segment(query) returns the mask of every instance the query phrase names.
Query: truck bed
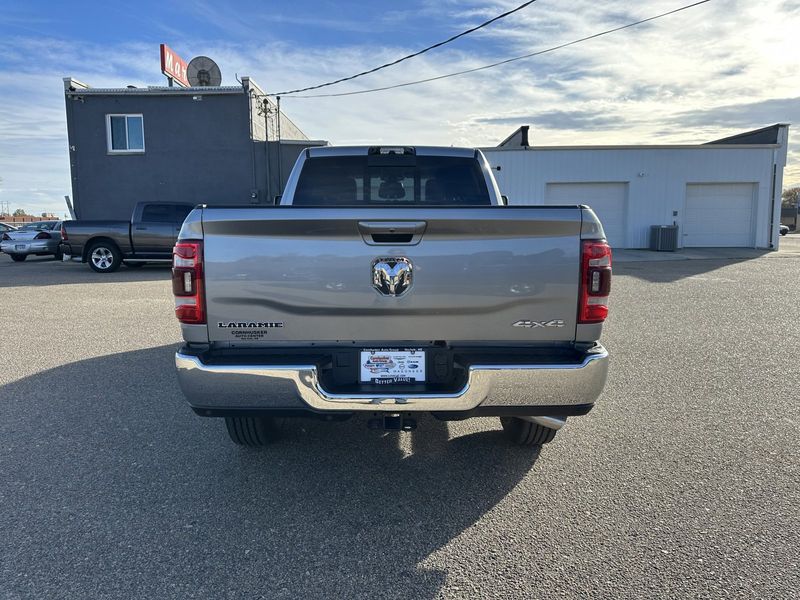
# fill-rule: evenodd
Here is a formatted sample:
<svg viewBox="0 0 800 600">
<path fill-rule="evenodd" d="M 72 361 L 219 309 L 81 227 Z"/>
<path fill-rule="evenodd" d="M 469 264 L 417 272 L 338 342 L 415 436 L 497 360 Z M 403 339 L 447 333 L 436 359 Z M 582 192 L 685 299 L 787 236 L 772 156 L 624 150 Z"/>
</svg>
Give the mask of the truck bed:
<svg viewBox="0 0 800 600">
<path fill-rule="evenodd" d="M 89 239 L 103 237 L 113 240 L 124 254 L 131 250 L 130 229 L 130 222 L 123 220 L 77 220 L 68 222 L 67 229 L 70 243 L 74 248 L 83 249 Z"/>
</svg>

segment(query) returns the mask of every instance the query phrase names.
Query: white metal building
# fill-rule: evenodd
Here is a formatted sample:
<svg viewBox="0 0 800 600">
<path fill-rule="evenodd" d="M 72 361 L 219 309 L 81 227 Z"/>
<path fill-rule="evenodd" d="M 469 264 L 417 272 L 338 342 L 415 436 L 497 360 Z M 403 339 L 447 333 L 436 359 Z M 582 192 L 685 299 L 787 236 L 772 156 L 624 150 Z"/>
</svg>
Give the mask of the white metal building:
<svg viewBox="0 0 800 600">
<path fill-rule="evenodd" d="M 520 128 L 497 147 L 482 149 L 493 168 L 502 193 L 508 197 L 510 204 L 588 204 L 595 210 L 602 222 L 611 245 L 618 248 L 647 248 L 651 225 L 679 225 L 679 247 L 738 247 L 777 248 L 783 173 L 787 155 L 788 124 L 779 124 L 701 145 L 606 146 L 547 147 L 527 145 L 527 127 Z"/>
</svg>

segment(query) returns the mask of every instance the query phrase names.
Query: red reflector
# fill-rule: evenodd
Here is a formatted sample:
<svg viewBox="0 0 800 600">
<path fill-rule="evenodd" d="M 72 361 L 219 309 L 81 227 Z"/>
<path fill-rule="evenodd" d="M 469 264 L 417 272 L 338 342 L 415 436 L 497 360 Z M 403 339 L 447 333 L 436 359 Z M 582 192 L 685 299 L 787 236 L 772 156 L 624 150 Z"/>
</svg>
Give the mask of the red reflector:
<svg viewBox="0 0 800 600">
<path fill-rule="evenodd" d="M 180 322 L 188 324 L 205 324 L 205 316 L 202 309 L 196 305 L 192 304 L 184 304 L 176 307 L 175 312 L 176 312 L 176 316 Z"/>
<path fill-rule="evenodd" d="M 578 323 L 601 323 L 608 317 L 608 298 L 610 291 L 612 270 L 611 265 L 611 249 L 605 241 L 589 240 L 582 242 L 580 293 Z"/>
<path fill-rule="evenodd" d="M 193 258 L 197 255 L 200 242 L 178 242 L 175 246 L 173 251 L 174 255 L 179 256 L 186 258 Z"/>
<path fill-rule="evenodd" d="M 608 309 L 607 305 L 586 305 L 581 315 L 579 322 L 583 324 L 600 323 L 606 319 L 608 315 Z"/>
</svg>

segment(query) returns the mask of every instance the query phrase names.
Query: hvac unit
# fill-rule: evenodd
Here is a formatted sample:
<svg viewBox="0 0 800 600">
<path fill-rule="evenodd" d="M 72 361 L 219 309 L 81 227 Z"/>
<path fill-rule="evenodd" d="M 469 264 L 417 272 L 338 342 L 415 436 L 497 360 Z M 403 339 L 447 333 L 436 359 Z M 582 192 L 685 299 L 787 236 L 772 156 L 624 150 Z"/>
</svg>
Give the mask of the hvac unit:
<svg viewBox="0 0 800 600">
<path fill-rule="evenodd" d="M 678 243 L 678 225 L 671 225 L 669 226 L 651 226 L 650 233 L 650 244 L 649 249 L 656 251 L 668 251 L 673 252 L 677 249 Z"/>
</svg>

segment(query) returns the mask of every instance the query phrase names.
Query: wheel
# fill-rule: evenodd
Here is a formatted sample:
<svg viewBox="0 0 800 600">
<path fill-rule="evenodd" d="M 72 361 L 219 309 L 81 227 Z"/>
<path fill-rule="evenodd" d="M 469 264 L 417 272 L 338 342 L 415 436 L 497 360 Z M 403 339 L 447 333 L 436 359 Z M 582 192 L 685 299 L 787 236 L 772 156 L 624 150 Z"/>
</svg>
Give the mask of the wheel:
<svg viewBox="0 0 800 600">
<path fill-rule="evenodd" d="M 270 442 L 276 439 L 279 433 L 283 420 L 269 417 L 225 417 L 225 423 L 228 434 L 231 440 L 235 443 L 239 445 L 251 447 L 261 447 L 265 446 Z"/>
<path fill-rule="evenodd" d="M 27 256 L 28 255 L 20 254 L 10 254 L 11 259 L 16 262 L 21 262 L 26 260 Z"/>
<path fill-rule="evenodd" d="M 507 438 L 516 444 L 524 446 L 539 447 L 552 441 L 556 435 L 557 431 L 532 422 L 515 417 L 501 417 L 500 420 Z"/>
<path fill-rule="evenodd" d="M 93 243 L 87 254 L 89 266 L 96 272 L 101 273 L 108 273 L 116 271 L 119 267 L 122 261 L 122 256 L 115 244 L 108 242 L 101 241 Z"/>
<path fill-rule="evenodd" d="M 126 262 L 124 263 L 127 268 L 133 269 L 137 269 L 142 267 L 147 263 L 141 262 Z"/>
<path fill-rule="evenodd" d="M 62 261 L 63 259 L 63 253 L 59 250 L 57 250 L 54 256 L 54 259 L 57 261 Z"/>
</svg>

